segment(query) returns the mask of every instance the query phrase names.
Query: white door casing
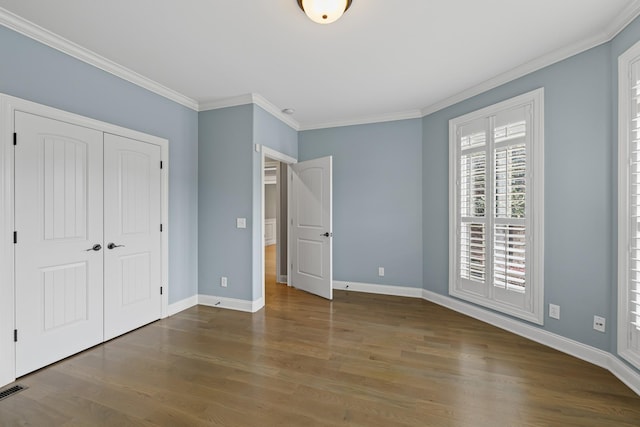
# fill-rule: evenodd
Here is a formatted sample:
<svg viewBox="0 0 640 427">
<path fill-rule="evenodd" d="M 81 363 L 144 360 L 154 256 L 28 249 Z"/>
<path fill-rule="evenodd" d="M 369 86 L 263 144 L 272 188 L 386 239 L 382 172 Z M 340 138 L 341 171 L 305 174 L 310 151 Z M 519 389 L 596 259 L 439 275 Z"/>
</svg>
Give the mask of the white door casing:
<svg viewBox="0 0 640 427">
<path fill-rule="evenodd" d="M 332 157 L 330 156 L 298 163 L 292 166 L 291 195 L 290 217 L 292 221 L 290 241 L 291 269 L 291 285 L 297 288 L 331 300 L 332 296 Z"/>
<path fill-rule="evenodd" d="M 19 339 L 16 344 L 16 376 L 20 376 L 99 343 L 103 341 L 103 287 L 103 249 L 93 245 L 103 246 L 103 165 L 102 160 L 103 138 L 102 132 L 22 112 L 15 112 L 15 128 L 21 142 L 15 151 L 15 221 L 18 243 L 15 247 L 16 328 L 19 332 Z"/>
<path fill-rule="evenodd" d="M 161 228 L 160 147 L 120 136 L 105 134 L 104 143 L 105 248 L 104 323 L 105 341 L 161 318 Z"/>
</svg>

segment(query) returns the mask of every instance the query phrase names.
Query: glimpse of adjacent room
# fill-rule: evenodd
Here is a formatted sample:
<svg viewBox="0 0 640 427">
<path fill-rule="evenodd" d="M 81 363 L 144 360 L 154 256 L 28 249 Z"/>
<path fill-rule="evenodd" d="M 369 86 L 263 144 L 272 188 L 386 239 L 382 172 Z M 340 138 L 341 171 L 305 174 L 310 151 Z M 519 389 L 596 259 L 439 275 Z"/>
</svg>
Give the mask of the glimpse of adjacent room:
<svg viewBox="0 0 640 427">
<path fill-rule="evenodd" d="M 276 297 L 277 286 L 287 286 L 287 229 L 286 225 L 287 213 L 287 169 L 286 165 L 276 160 L 266 157 L 264 165 L 264 216 L 263 220 L 265 267 L 264 271 L 265 289 L 265 304 Z"/>
</svg>

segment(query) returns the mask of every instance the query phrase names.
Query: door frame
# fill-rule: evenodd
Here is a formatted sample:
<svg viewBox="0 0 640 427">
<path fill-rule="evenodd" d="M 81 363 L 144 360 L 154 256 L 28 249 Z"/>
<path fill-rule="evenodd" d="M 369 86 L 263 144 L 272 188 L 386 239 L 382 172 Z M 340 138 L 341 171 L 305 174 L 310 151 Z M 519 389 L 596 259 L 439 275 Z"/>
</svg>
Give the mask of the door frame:
<svg viewBox="0 0 640 427">
<path fill-rule="evenodd" d="M 258 146 L 260 153 L 261 151 L 260 162 L 261 209 L 261 243 L 260 256 L 262 296 L 263 306 L 266 305 L 265 263 L 265 249 L 264 225 L 265 207 L 265 177 L 264 170 L 266 157 L 276 160 L 287 167 L 287 180 L 290 176 L 290 170 L 289 165 L 298 163 L 298 160 L 292 157 L 265 146 Z M 287 195 L 287 218 L 290 218 L 290 193 L 288 190 Z M 287 285 L 291 286 L 290 282 L 289 265 L 288 262 L 287 275 Z M 289 260 L 289 242 L 287 238 L 287 257 Z"/>
<path fill-rule="evenodd" d="M 163 288 L 161 311 L 161 318 L 167 317 L 168 311 L 169 278 L 168 271 L 168 234 L 169 140 L 86 117 L 15 97 L 0 93 L 0 201 L 2 205 L 0 209 L 0 387 L 15 381 L 15 345 L 14 340 L 15 318 L 14 248 L 13 238 L 14 226 L 14 158 L 13 143 L 15 111 L 21 111 L 112 134 L 119 135 L 160 146 L 163 165 L 161 173 L 161 219 L 163 226 L 163 232 L 161 238 L 161 280 Z"/>
</svg>

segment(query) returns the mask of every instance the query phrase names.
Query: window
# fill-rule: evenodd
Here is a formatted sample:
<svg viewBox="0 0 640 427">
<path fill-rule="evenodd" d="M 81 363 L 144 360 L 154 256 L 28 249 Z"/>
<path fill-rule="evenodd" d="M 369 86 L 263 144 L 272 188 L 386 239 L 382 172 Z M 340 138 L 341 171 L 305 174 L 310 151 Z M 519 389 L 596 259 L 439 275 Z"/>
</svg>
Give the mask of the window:
<svg viewBox="0 0 640 427">
<path fill-rule="evenodd" d="M 618 246 L 618 354 L 640 369 L 640 104 L 640 42 L 619 57 L 619 117 L 618 204 Z"/>
<path fill-rule="evenodd" d="M 543 276 L 543 88 L 454 119 L 450 121 L 450 295 L 542 325 L 544 311 Z"/>
</svg>

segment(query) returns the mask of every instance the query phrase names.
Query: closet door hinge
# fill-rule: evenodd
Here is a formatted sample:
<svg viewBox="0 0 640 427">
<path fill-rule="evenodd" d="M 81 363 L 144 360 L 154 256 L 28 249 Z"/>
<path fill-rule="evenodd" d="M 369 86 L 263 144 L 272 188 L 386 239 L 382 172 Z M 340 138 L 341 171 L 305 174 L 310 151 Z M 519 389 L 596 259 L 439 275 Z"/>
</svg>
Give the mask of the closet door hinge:
<svg viewBox="0 0 640 427">
<path fill-rule="evenodd" d="M 163 169 L 163 161 L 160 161 L 160 169 Z"/>
<path fill-rule="evenodd" d="M 163 226 L 164 225 L 160 224 L 160 232 L 163 232 Z"/>
<path fill-rule="evenodd" d="M 160 295 L 163 295 L 163 288 L 161 285 L 160 290 Z"/>
<path fill-rule="evenodd" d="M 13 145 L 16 146 L 17 144 L 17 133 L 14 132 L 13 135 Z"/>
<path fill-rule="evenodd" d="M 17 329 L 14 329 L 14 342 L 17 342 L 18 340 L 18 333 Z"/>
<path fill-rule="evenodd" d="M 13 243 L 16 244 L 17 244 L 17 231 L 14 231 L 13 236 Z"/>
</svg>

